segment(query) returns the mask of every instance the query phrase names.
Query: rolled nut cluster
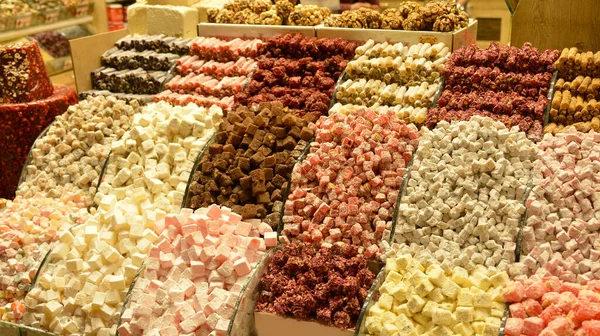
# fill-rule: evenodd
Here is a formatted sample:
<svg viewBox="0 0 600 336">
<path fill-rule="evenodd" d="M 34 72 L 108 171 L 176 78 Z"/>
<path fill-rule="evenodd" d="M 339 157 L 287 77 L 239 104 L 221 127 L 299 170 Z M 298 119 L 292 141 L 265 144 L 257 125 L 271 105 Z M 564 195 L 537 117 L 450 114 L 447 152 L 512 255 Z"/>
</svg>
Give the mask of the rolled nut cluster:
<svg viewBox="0 0 600 336">
<path fill-rule="evenodd" d="M 283 199 L 294 164 L 314 134 L 314 124 L 309 124 L 306 120 L 291 113 L 280 102 L 256 104 L 250 108 L 240 107 L 235 111 L 228 113 L 227 118 L 219 127 L 215 143 L 211 144 L 201 159 L 189 188 L 189 207 L 195 209 L 215 204 L 229 207 L 245 219 L 263 219 L 275 229 L 279 224 Z"/>
<path fill-rule="evenodd" d="M 535 163 L 534 186 L 527 201 L 527 222 L 523 229 L 522 252 L 520 262 L 511 269 L 511 274 L 528 276 L 534 274 L 542 276 L 554 275 L 564 281 L 584 284 L 592 280 L 600 279 L 600 270 L 597 265 L 600 254 L 600 247 L 597 242 L 600 231 L 600 222 L 594 215 L 600 205 L 596 180 L 599 175 L 597 160 L 600 138 L 600 134 L 593 131 L 586 133 L 577 132 L 573 127 L 564 132 L 551 137 L 548 133 L 538 147 L 538 159 Z"/>
<path fill-rule="evenodd" d="M 419 85 L 411 86 L 404 86 L 395 84 L 386 85 L 384 81 L 370 79 L 368 80 L 364 79 L 354 80 L 350 79 L 340 84 L 337 88 L 336 97 L 337 101 L 343 104 L 354 104 L 363 105 L 368 107 L 376 105 L 397 106 L 395 105 L 408 106 L 412 106 L 417 108 L 424 107 L 426 108 L 432 105 L 435 94 L 439 87 L 439 84 L 431 84 L 424 82 Z M 422 122 L 426 121 L 423 118 Z"/>
<path fill-rule="evenodd" d="M 121 324 L 118 329 L 120 336 L 149 335 L 175 335 L 197 333 L 222 335 L 227 333 L 234 310 L 239 299 L 244 285 L 250 276 L 252 271 L 265 253 L 266 248 L 274 246 L 277 242 L 277 232 L 272 232 L 270 226 L 257 220 L 250 222 L 243 222 L 240 215 L 232 212 L 226 207 L 212 206 L 195 210 L 184 209 L 177 215 L 168 215 L 164 230 L 150 249 L 150 257 L 146 260 L 144 269 L 136 281 L 129 301 L 121 319 Z M 177 317 L 176 324 L 172 320 L 172 315 L 163 313 L 170 310 Z"/>
<path fill-rule="evenodd" d="M 348 116 L 341 114 L 334 114 L 328 117 L 322 117 L 317 124 L 316 140 L 311 145 L 310 154 L 294 168 L 290 193 L 284 207 L 282 241 L 300 241 L 318 243 L 322 242 L 329 243 L 341 242 L 358 246 L 369 258 L 379 256 L 381 247 L 389 241 L 393 215 L 399 188 L 407 166 L 418 143 L 418 134 L 416 128 L 397 120 L 393 113 L 378 115 L 375 111 L 364 109 L 351 112 Z"/>
<path fill-rule="evenodd" d="M 577 131 L 586 132 L 591 130 L 600 131 L 600 52 L 594 55 L 590 52 L 579 54 L 577 48 L 565 48 L 554 65 L 559 71 L 559 78 L 555 85 L 555 91 L 550 112 L 550 122 L 544 129 L 545 133 L 557 134 L 564 131 L 572 125 Z"/>
<path fill-rule="evenodd" d="M 460 257 L 452 260 L 455 265 L 471 270 L 477 265 L 494 266 L 504 270 L 514 261 L 517 235 L 521 218 L 525 210 L 525 194 L 537 152 L 534 144 L 515 128 L 509 129 L 501 123 L 488 118 L 474 117 L 468 122 L 439 123 L 435 129 L 424 131 L 407 182 L 407 186 L 399 207 L 396 229 L 396 241 L 409 245 L 414 243 L 426 246 L 429 251 L 435 251 L 434 256 L 441 262 L 448 258 L 448 253 L 441 246 L 453 245 L 461 251 Z"/>
<path fill-rule="evenodd" d="M 26 172 L 24 181 L 19 187 L 16 194 L 25 197 L 29 197 L 41 191 L 51 197 L 58 197 L 63 191 L 72 189 L 83 191 L 87 199 L 86 206 L 91 205 L 102 169 L 110 151 L 111 143 L 122 136 L 132 123 L 134 115 L 142 111 L 137 101 L 127 102 L 110 97 L 98 96 L 83 100 L 68 109 L 66 113 L 57 117 L 54 123 L 50 125 L 45 135 L 37 140 L 31 152 L 31 160 L 25 168 Z"/>
<path fill-rule="evenodd" d="M 255 311 L 275 314 L 286 317 L 291 317 L 303 321 L 315 321 L 322 324 L 344 329 L 354 328 L 370 288 L 374 282 L 375 276 L 367 266 L 367 259 L 364 255 L 360 254 L 355 246 L 338 243 L 317 248 L 311 244 L 298 242 L 293 244 L 285 244 L 273 254 L 267 270 L 260 280 L 260 291 L 256 300 Z"/>
<path fill-rule="evenodd" d="M 113 92 L 136 94 L 156 94 L 160 92 L 162 84 L 167 79 L 168 71 L 147 71 L 140 68 L 133 70 L 128 69 L 120 70 L 108 67 L 102 67 L 92 72 L 92 87 L 97 90 L 107 90 Z"/>
<path fill-rule="evenodd" d="M 118 140 L 112 142 L 112 151 L 103 180 L 96 195 L 96 204 L 100 202 L 105 195 L 116 194 L 119 200 L 126 198 L 127 193 L 138 188 L 145 190 L 150 196 L 148 202 L 166 213 L 180 209 L 194 162 L 220 123 L 223 115 L 222 110 L 215 106 L 207 109 L 191 104 L 184 107 L 174 107 L 165 102 L 145 106 L 141 114 L 135 116 L 131 129 Z"/>
<path fill-rule="evenodd" d="M 350 61 L 345 70 L 348 77 L 353 79 L 357 78 L 378 79 L 388 84 L 396 83 L 397 84 L 410 86 L 420 84 L 425 81 L 432 83 L 438 83 L 441 76 L 441 71 L 450 53 L 448 48 L 442 43 L 432 45 L 428 43 L 414 45 L 409 48 L 401 43 L 393 44 L 383 43 L 375 44 L 373 40 L 369 40 L 366 44 L 358 48 L 362 54 L 357 53 L 354 60 Z"/>
<path fill-rule="evenodd" d="M 361 9 L 345 11 L 341 15 L 331 16 L 325 20 L 325 25 L 329 27 L 356 28 L 363 28 L 378 29 L 381 27 L 382 19 L 382 14 L 375 10 L 367 8 L 359 8 Z"/>
<path fill-rule="evenodd" d="M 7 201 L 6 209 L 0 212 L 0 226 L 2 233 L 0 237 L 0 297 L 0 313 L 3 321 L 17 322 L 21 320 L 24 308 L 23 300 L 28 292 L 40 265 L 47 252 L 51 249 L 53 243 L 58 240 L 59 236 L 73 226 L 84 222 L 89 215 L 86 210 L 86 199 L 81 191 L 74 193 L 65 193 L 56 198 L 48 198 L 40 194 L 29 197 L 22 197 L 18 196 L 12 201 Z"/>
<path fill-rule="evenodd" d="M 289 25 L 296 26 L 315 26 L 321 24 L 325 19 L 331 15 L 331 11 L 329 8 L 316 6 L 317 5 L 296 5 L 293 11 L 289 15 L 287 21 Z"/>
<path fill-rule="evenodd" d="M 368 310 L 365 322 L 367 335 L 390 335 L 394 334 L 415 336 L 420 335 L 498 335 L 505 307 L 502 291 L 503 287 L 510 281 L 506 272 L 480 265 L 470 270 L 457 266 L 449 270 L 442 269 L 437 263 L 423 262 L 419 261 L 409 254 L 397 254 L 386 259 L 385 280 L 378 291 L 379 297 L 376 303 Z"/>
<path fill-rule="evenodd" d="M 423 123 L 427 114 L 427 108 L 417 108 L 410 106 L 403 107 L 400 105 L 390 107 L 386 106 L 374 106 L 369 108 L 379 114 L 393 113 L 398 119 L 406 121 L 408 123 L 412 123 L 418 125 Z M 365 106 L 359 105 L 335 103 L 329 111 L 329 115 L 336 113 L 341 113 L 347 115 L 356 110 L 364 109 Z"/>
</svg>

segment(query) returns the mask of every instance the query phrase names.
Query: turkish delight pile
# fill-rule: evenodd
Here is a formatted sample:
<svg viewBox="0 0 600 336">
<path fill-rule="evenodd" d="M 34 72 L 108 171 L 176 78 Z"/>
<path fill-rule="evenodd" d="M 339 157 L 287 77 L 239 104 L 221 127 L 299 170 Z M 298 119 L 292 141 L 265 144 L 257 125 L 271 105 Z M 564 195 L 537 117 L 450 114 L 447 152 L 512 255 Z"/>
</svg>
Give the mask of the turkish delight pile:
<svg viewBox="0 0 600 336">
<path fill-rule="evenodd" d="M 471 270 L 456 266 L 452 268 L 444 268 L 434 259 L 419 259 L 410 254 L 402 254 L 395 245 L 388 253 L 385 270 L 385 279 L 377 291 L 379 297 L 374 305 L 368 309 L 364 324 L 366 335 L 391 335 L 395 334 L 411 336 L 424 335 L 498 335 L 505 307 L 502 289 L 509 281 L 508 274 L 495 268 L 478 265 Z"/>
<path fill-rule="evenodd" d="M 220 125 L 214 141 L 202 156 L 189 187 L 188 206 L 195 209 L 213 204 L 223 205 L 229 207 L 245 219 L 257 218 L 265 221 L 275 229 L 279 226 L 283 202 L 292 170 L 298 158 L 314 136 L 314 125 L 302 118 L 291 113 L 279 102 L 269 103 L 265 102 L 248 108 L 242 106 L 227 114 L 227 118 Z"/>
<path fill-rule="evenodd" d="M 339 38 L 334 39 L 305 37 L 300 34 L 287 34 L 272 37 L 267 40 L 264 53 L 265 57 L 258 60 L 258 68 L 254 73 L 245 91 L 236 95 L 236 103 L 243 105 L 250 105 L 263 102 L 279 101 L 297 115 L 312 115 L 315 121 L 322 115 L 327 114 L 336 83 L 349 60 L 353 58 L 357 43 Z"/>
<path fill-rule="evenodd" d="M 254 59 L 263 53 L 265 43 L 259 39 L 253 39 L 245 40 L 237 38 L 228 41 L 212 37 L 199 37 L 192 40 L 190 44 L 190 55 L 184 57 L 177 61 L 176 74 L 165 86 L 165 90 L 156 96 L 154 100 L 162 100 L 181 105 L 193 102 L 199 105 L 209 107 L 216 104 L 227 112 L 235 107 L 233 95 L 243 91 L 248 81 L 248 77 L 255 65 Z"/>
<path fill-rule="evenodd" d="M 534 276 L 530 279 L 511 283 L 505 290 L 504 299 L 510 304 L 509 308 L 510 314 L 506 321 L 503 335 L 510 336 L 553 336 L 566 335 L 587 336 L 600 334 L 600 283 L 596 280 L 591 281 L 586 285 L 562 281 L 555 276 L 544 277 Z"/>
<path fill-rule="evenodd" d="M 597 264 L 600 257 L 600 250 L 596 243 L 600 230 L 600 223 L 595 214 L 600 204 L 598 193 L 600 134 L 593 131 L 586 133 L 578 132 L 572 127 L 554 136 L 546 134 L 538 146 L 538 159 L 534 166 L 534 186 L 527 201 L 527 218 L 526 225 L 523 229 L 521 261 L 511 269 L 511 276 L 528 276 L 535 274 L 542 276 L 556 276 L 562 281 L 584 284 L 592 280 L 600 280 L 600 269 Z"/>
<path fill-rule="evenodd" d="M 18 196 L 13 200 L 6 203 L 6 208 L 0 211 L 0 271 L 0 313 L 3 321 L 10 321 L 17 322 L 21 319 L 24 308 L 23 300 L 31 286 L 42 260 L 60 235 L 75 225 L 83 223 L 89 216 L 85 208 L 86 199 L 81 191 L 74 193 L 65 193 L 56 198 L 50 198 L 37 194 L 26 198 Z"/>
<path fill-rule="evenodd" d="M 83 334 L 98 335 L 115 334 L 119 318 L 128 289 L 139 269 L 146 260 L 153 244 L 166 226 L 173 223 L 165 217 L 171 213 L 178 213 L 193 164 L 202 148 L 220 121 L 223 112 L 215 106 L 207 111 L 192 104 L 184 107 L 174 107 L 164 102 L 144 106 L 141 113 L 135 115 L 130 129 L 118 140 L 112 142 L 112 150 L 104 180 L 95 196 L 98 209 L 84 224 L 62 234 L 59 243 L 53 248 L 45 267 L 40 273 L 35 287 L 29 293 L 25 300 L 23 324 L 61 334 Z"/>
<path fill-rule="evenodd" d="M 51 124 L 45 134 L 36 141 L 30 153 L 31 157 L 25 168 L 25 176 L 17 191 L 17 196 L 30 197 L 41 192 L 45 193 L 48 197 L 59 197 L 65 190 L 82 190 L 86 196 L 86 206 L 91 206 L 102 169 L 111 149 L 111 143 L 122 136 L 132 123 L 134 115 L 140 112 L 139 104 L 132 102 L 128 104 L 113 97 L 106 98 L 101 96 L 84 100 L 70 107 Z"/>
<path fill-rule="evenodd" d="M 478 265 L 494 266 L 504 270 L 515 260 L 516 241 L 522 216 L 525 211 L 524 201 L 537 151 L 532 141 L 516 128 L 509 129 L 502 123 L 489 118 L 475 117 L 468 121 L 439 122 L 436 128 L 424 130 L 406 184 L 406 190 L 401 199 L 395 231 L 396 241 L 409 246 L 418 245 L 426 247 L 440 263 L 452 266 L 459 266 L 471 271 Z"/>
<path fill-rule="evenodd" d="M 451 51 L 442 43 L 432 45 L 428 43 L 422 44 L 416 44 L 409 47 L 402 44 L 375 43 L 372 39 L 357 48 L 355 59 L 349 62 L 345 70 L 345 80 L 337 87 L 335 97 L 338 104 L 344 104 L 329 111 L 331 112 L 352 110 L 352 106 L 368 106 L 378 109 L 383 105 L 397 110 L 397 117 L 408 122 L 422 125 L 426 119 L 427 109 L 432 105 L 435 94 L 439 87 L 442 69 Z"/>
<path fill-rule="evenodd" d="M 595 54 L 591 52 L 579 52 L 577 48 L 564 48 L 555 64 L 558 74 L 558 79 L 555 85 L 555 90 L 550 111 L 550 123 L 544 128 L 544 132 L 555 134 L 563 131 L 571 125 L 581 132 L 587 132 L 591 130 L 600 131 L 600 51 Z"/>
<path fill-rule="evenodd" d="M 367 268 L 367 259 L 364 254 L 358 253 L 357 247 L 346 244 L 335 244 L 318 248 L 309 243 L 298 242 L 284 245 L 273 254 L 267 270 L 261 277 L 255 312 L 271 313 L 304 321 L 316 321 L 322 324 L 337 327 L 341 329 L 349 329 L 355 326 L 363 304 L 376 276 Z"/>
<path fill-rule="evenodd" d="M 311 145 L 310 152 L 304 160 L 295 167 L 292 174 L 290 194 L 285 204 L 282 237 L 283 242 L 294 241 L 321 243 L 330 243 L 341 242 L 358 246 L 369 258 L 378 255 L 390 238 L 392 219 L 400 187 L 405 171 L 419 140 L 416 127 L 397 120 L 392 113 L 380 115 L 369 109 L 352 111 L 349 115 L 335 114 L 328 117 L 321 117 L 317 124 L 316 139 Z"/>
<path fill-rule="evenodd" d="M 210 334 L 225 335 L 244 284 L 255 266 L 261 259 L 267 248 L 275 246 L 277 242 L 277 233 L 272 231 L 270 226 L 257 220 L 243 221 L 241 216 L 224 207 L 213 205 L 207 208 L 201 208 L 196 210 L 184 209 L 177 215 L 168 215 L 165 220 L 165 226 L 150 250 L 149 257 L 145 262 L 145 267 L 136 283 L 121 319 L 121 324 L 118 329 L 120 336 L 151 335 Z"/>
<path fill-rule="evenodd" d="M 520 130 L 527 133 L 529 138 L 536 141 L 541 139 L 544 112 L 549 102 L 548 93 L 554 69 L 553 64 L 560 54 L 555 50 L 547 50 L 540 52 L 527 43 L 521 48 L 511 47 L 494 42 L 484 51 L 473 45 L 462 47 L 451 55 L 442 72 L 445 82 L 445 88 L 438 100 L 436 107 L 428 111 L 426 126 L 431 127 L 443 120 L 469 120 L 472 116 L 479 115 L 503 122 L 509 127 L 519 126 Z"/>
</svg>

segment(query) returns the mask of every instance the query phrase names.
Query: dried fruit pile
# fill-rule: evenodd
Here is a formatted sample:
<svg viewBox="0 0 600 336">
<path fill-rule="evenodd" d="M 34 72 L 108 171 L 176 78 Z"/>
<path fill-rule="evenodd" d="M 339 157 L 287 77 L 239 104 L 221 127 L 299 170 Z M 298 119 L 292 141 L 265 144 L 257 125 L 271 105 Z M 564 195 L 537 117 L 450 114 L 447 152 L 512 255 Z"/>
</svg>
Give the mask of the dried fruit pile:
<svg viewBox="0 0 600 336">
<path fill-rule="evenodd" d="M 464 11 L 458 8 L 454 0 L 447 1 L 432 1 L 423 6 L 413 1 L 406 1 L 398 8 L 390 8 L 385 10 L 381 13 L 372 9 L 362 8 L 355 10 L 346 11 L 338 16 L 331 16 L 325 20 L 325 25 L 329 27 L 356 28 L 382 29 L 449 32 L 454 31 L 467 26 L 469 22 L 468 14 Z"/>
<path fill-rule="evenodd" d="M 597 133 L 600 129 L 600 51 L 595 54 L 591 52 L 578 52 L 578 48 L 565 48 L 556 62 L 555 66 L 559 73 L 559 78 L 555 85 L 555 91 L 550 112 L 550 123 L 545 127 L 544 132 L 555 134 L 565 131 L 568 126 L 573 125 L 578 131 L 587 132 L 593 128 Z"/>
<path fill-rule="evenodd" d="M 549 101 L 547 97 L 554 68 L 553 62 L 558 58 L 558 51 L 552 50 L 539 51 L 527 43 L 520 48 L 492 43 L 489 48 L 483 50 L 474 45 L 464 47 L 454 52 L 450 57 L 442 73 L 446 82 L 445 88 L 438 100 L 436 108 L 429 110 L 426 125 L 432 127 L 441 120 L 468 120 L 476 114 L 504 122 L 508 127 L 519 126 L 521 131 L 527 132 L 529 139 L 540 140 L 542 135 L 543 115 Z"/>
</svg>

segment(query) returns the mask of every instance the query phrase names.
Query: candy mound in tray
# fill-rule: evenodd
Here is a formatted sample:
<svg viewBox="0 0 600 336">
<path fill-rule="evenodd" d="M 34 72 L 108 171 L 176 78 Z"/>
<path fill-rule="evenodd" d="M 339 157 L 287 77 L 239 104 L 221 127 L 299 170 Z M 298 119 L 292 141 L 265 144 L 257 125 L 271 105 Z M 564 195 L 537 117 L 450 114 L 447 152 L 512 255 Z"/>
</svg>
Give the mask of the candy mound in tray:
<svg viewBox="0 0 600 336">
<path fill-rule="evenodd" d="M 104 94 L 111 95 L 119 94 L 140 95 L 155 95 L 163 90 L 163 85 L 167 82 L 171 68 L 175 65 L 182 55 L 188 54 L 191 39 L 176 38 L 163 35 L 136 35 L 125 37 L 117 41 L 114 47 L 106 51 L 101 58 L 102 67 L 93 71 L 91 75 L 93 92 L 88 93 L 94 95 Z M 139 97 L 146 101 L 147 97 Z M 125 99 L 131 99 L 127 95 Z"/>
<path fill-rule="evenodd" d="M 518 126 L 521 131 L 527 132 L 529 138 L 535 141 L 541 141 L 544 113 L 549 101 L 548 97 L 555 61 L 560 53 L 556 50 L 540 51 L 527 42 L 521 48 L 511 47 L 494 42 L 486 49 L 481 49 L 474 45 L 465 46 L 452 53 L 442 72 L 445 82 L 445 87 L 437 102 L 437 106 L 428 111 L 426 126 L 431 127 L 441 120 L 468 120 L 476 114 L 501 121 L 509 127 Z"/>
<path fill-rule="evenodd" d="M 3 148 L 3 154 L 0 158 L 0 197 L 13 197 L 23 166 L 30 148 L 39 133 L 51 123 L 55 116 L 62 114 L 68 106 L 77 103 L 77 96 L 74 90 L 65 86 L 51 84 L 39 49 L 35 41 L 8 45 L 0 48 L 0 57 L 3 61 L 3 65 L 0 69 L 0 115 L 2 119 L 0 126 L 0 148 Z"/>
</svg>

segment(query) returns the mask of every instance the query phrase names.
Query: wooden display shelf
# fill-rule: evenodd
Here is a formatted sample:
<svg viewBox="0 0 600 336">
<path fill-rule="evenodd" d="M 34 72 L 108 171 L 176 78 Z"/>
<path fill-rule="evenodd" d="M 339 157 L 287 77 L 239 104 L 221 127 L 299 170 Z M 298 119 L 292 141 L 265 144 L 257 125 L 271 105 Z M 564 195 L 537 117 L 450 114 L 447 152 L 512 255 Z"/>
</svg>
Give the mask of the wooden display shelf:
<svg viewBox="0 0 600 336">
<path fill-rule="evenodd" d="M 470 0 L 469 7 L 470 13 L 478 22 L 477 41 L 477 45 L 482 48 L 487 48 L 492 41 L 498 41 L 503 44 L 508 44 L 510 40 L 511 18 L 511 13 L 505 0 Z"/>
<path fill-rule="evenodd" d="M 82 17 L 59 21 L 51 24 L 35 26 L 22 29 L 9 31 L 0 33 L 0 42 L 5 41 L 16 39 L 27 36 L 39 33 L 68 27 L 78 25 L 89 24 L 93 22 L 93 17 L 90 15 Z"/>
</svg>

